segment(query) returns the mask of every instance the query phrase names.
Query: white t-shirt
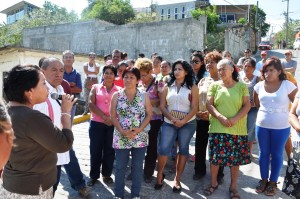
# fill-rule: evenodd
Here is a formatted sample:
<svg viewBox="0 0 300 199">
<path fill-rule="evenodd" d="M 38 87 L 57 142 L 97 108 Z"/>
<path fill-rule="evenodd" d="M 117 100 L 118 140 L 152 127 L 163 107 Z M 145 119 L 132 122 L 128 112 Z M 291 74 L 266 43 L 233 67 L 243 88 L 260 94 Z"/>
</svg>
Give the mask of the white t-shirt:
<svg viewBox="0 0 300 199">
<path fill-rule="evenodd" d="M 100 66 L 98 63 L 95 64 L 95 66 L 92 66 L 89 65 L 89 63 L 85 63 L 84 66 L 87 66 L 87 70 L 90 72 L 95 72 L 96 67 L 95 69 L 95 67 L 96 66 L 98 69 Z M 86 77 L 95 78 L 97 78 L 97 75 L 95 74 L 87 74 Z M 100 74 L 100 71 L 99 72 Z"/>
<path fill-rule="evenodd" d="M 271 129 L 284 129 L 290 127 L 288 120 L 288 116 L 289 112 L 288 108 L 291 101 L 288 96 L 292 92 L 296 89 L 296 86 L 288 80 L 283 80 L 279 88 L 276 92 L 270 93 L 266 92 L 264 86 L 265 81 L 261 81 L 254 86 L 254 89 L 258 96 L 260 103 L 260 107 L 257 115 L 256 124 L 258 126 Z"/>
<path fill-rule="evenodd" d="M 62 86 L 58 86 L 56 90 L 54 87 L 52 87 L 46 80 L 46 84 L 49 89 L 49 93 L 48 98 L 52 106 L 53 112 L 54 125 L 58 127 L 60 129 L 62 129 L 61 118 L 61 108 L 57 101 L 51 98 L 51 94 L 53 93 L 64 94 L 64 91 Z M 57 165 L 64 165 L 69 163 L 70 161 L 69 151 L 62 153 L 57 153 L 58 158 Z M 50 117 L 50 115 L 47 102 L 43 102 L 43 103 L 35 105 L 33 106 L 34 110 L 37 110 L 41 112 Z"/>
<path fill-rule="evenodd" d="M 264 64 L 263 60 L 262 60 L 258 62 L 257 61 L 255 71 L 254 70 L 253 74 L 260 77 L 261 75 L 261 71 Z"/>
</svg>

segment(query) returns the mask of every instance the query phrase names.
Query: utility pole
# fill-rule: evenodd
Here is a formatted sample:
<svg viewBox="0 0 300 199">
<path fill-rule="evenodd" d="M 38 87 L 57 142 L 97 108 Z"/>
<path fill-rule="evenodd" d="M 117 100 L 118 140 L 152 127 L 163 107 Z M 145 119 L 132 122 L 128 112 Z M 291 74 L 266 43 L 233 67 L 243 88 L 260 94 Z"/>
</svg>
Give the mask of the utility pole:
<svg viewBox="0 0 300 199">
<path fill-rule="evenodd" d="M 285 41 L 286 39 L 286 44 L 288 47 L 288 30 L 289 24 L 288 26 L 289 20 L 289 0 L 282 0 L 282 2 L 287 1 L 287 5 L 286 20 L 286 36 Z"/>
</svg>

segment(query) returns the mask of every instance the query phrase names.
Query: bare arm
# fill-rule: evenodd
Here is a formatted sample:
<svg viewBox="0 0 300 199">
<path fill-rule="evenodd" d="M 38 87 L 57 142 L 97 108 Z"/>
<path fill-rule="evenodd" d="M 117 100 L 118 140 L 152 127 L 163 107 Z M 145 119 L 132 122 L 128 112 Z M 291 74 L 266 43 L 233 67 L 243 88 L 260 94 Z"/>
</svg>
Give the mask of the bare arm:
<svg viewBox="0 0 300 199">
<path fill-rule="evenodd" d="M 293 90 L 288 96 L 291 102 L 293 103 L 295 98 L 295 96 L 298 91 L 297 87 L 296 89 Z"/>
<path fill-rule="evenodd" d="M 260 101 L 259 100 L 258 95 L 255 90 L 253 93 L 253 98 L 255 106 L 259 109 L 260 105 Z"/>
<path fill-rule="evenodd" d="M 109 126 L 113 125 L 112 124 L 109 116 L 107 115 L 100 109 L 96 106 L 96 92 L 95 87 L 91 87 L 93 88 L 91 89 L 88 102 L 90 111 L 99 116 L 103 119 L 105 124 Z"/>
<path fill-rule="evenodd" d="M 300 132 L 300 123 L 298 117 L 297 113 L 296 115 L 296 110 L 298 106 L 299 100 L 300 99 L 296 98 L 293 103 L 291 109 L 289 113 L 289 118 L 288 118 L 291 125 L 299 134 Z"/>
<path fill-rule="evenodd" d="M 166 97 L 168 93 L 168 89 L 167 85 L 165 85 L 162 91 L 160 101 L 160 109 L 162 113 L 164 116 L 165 117 L 171 121 L 172 121 L 176 119 L 172 117 L 172 116 L 167 109 L 167 104 Z"/>
</svg>

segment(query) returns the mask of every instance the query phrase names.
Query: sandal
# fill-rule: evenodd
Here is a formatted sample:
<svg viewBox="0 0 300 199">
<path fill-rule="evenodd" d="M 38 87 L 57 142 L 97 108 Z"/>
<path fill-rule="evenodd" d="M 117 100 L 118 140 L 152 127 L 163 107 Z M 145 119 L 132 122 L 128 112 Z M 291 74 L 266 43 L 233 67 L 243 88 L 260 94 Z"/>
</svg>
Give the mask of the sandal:
<svg viewBox="0 0 300 199">
<path fill-rule="evenodd" d="M 276 195 L 277 191 L 277 183 L 275 182 L 269 182 L 267 187 L 265 191 L 265 195 L 268 196 L 272 196 Z"/>
<path fill-rule="evenodd" d="M 214 186 L 210 185 L 210 187 L 209 187 L 205 189 L 204 188 L 204 193 L 206 196 L 210 196 L 217 188 L 218 190 L 218 185 Z"/>
<path fill-rule="evenodd" d="M 240 199 L 240 196 L 237 190 L 233 189 L 233 190 L 229 188 L 229 194 L 231 199 Z"/>
<path fill-rule="evenodd" d="M 268 180 L 264 179 L 266 180 L 260 180 L 257 186 L 256 187 L 256 191 L 255 189 L 256 193 L 261 193 L 265 191 L 268 184 Z"/>
<path fill-rule="evenodd" d="M 104 183 L 108 184 L 112 184 L 114 182 L 112 178 L 110 176 L 108 177 L 103 176 L 103 178 L 102 178 Z"/>
</svg>

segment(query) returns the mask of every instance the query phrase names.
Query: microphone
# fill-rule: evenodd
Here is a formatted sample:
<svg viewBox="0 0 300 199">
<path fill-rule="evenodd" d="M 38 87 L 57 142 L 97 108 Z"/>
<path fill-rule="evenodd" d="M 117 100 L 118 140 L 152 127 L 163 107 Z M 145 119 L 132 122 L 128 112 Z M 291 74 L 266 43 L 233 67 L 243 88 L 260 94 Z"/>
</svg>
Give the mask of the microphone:
<svg viewBox="0 0 300 199">
<path fill-rule="evenodd" d="M 62 95 L 60 95 L 56 93 L 51 93 L 51 98 L 55 100 L 62 100 Z"/>
</svg>

